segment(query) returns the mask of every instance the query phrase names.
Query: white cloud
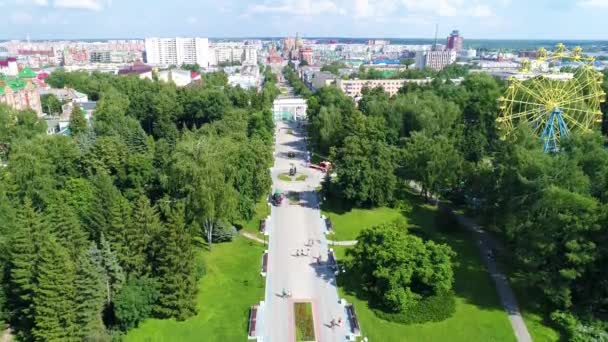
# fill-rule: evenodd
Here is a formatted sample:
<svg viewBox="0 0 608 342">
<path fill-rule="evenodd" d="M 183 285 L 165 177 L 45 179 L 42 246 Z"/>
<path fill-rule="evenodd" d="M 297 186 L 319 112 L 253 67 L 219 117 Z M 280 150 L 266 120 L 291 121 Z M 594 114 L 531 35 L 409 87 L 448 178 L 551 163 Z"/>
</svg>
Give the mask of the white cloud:
<svg viewBox="0 0 608 342">
<path fill-rule="evenodd" d="M 20 25 L 29 24 L 33 21 L 33 19 L 32 15 L 26 12 L 18 11 L 16 12 L 11 13 L 10 18 L 11 22 L 14 24 Z"/>
<path fill-rule="evenodd" d="M 90 10 L 94 11 L 98 11 L 102 10 L 105 6 L 106 2 L 102 0 L 54 0 L 54 7 L 58 8 L 77 9 Z"/>
<path fill-rule="evenodd" d="M 257 4 L 249 7 L 249 14 L 284 14 L 308 16 L 323 14 L 345 14 L 345 11 L 337 6 L 335 2 L 331 0 L 285 0 L 278 3 L 270 4 L 266 3 L 262 4 Z"/>
<path fill-rule="evenodd" d="M 477 5 L 475 6 L 469 10 L 470 14 L 470 16 L 475 17 L 493 17 L 494 15 L 493 11 L 491 10 L 489 6 L 485 5 Z"/>
<path fill-rule="evenodd" d="M 191 16 L 187 18 L 187 22 L 192 25 L 196 24 L 198 22 L 198 18 L 193 16 Z"/>
<path fill-rule="evenodd" d="M 608 9 L 608 0 L 578 0 L 577 4 L 582 7 L 589 8 L 595 8 Z"/>
<path fill-rule="evenodd" d="M 29 5 L 44 6 L 48 6 L 49 3 L 48 0 L 16 0 L 16 4 L 19 5 Z"/>
</svg>

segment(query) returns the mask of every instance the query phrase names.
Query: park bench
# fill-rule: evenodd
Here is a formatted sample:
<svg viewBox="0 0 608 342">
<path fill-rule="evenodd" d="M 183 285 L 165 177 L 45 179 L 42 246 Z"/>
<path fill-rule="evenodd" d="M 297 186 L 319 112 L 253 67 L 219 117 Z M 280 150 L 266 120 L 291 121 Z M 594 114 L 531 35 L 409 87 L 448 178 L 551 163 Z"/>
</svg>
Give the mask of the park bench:
<svg viewBox="0 0 608 342">
<path fill-rule="evenodd" d="M 262 262 L 262 273 L 261 271 L 262 276 L 265 276 L 267 272 L 268 257 L 268 253 L 266 251 L 263 255 Z"/>
<path fill-rule="evenodd" d="M 354 307 L 352 304 L 348 304 L 347 306 L 346 304 L 346 310 L 350 324 L 351 328 L 351 332 L 356 335 L 360 334 L 360 328 L 358 320 L 355 311 Z"/>
<path fill-rule="evenodd" d="M 255 305 L 250 308 L 248 335 L 249 338 L 255 338 L 256 334 L 257 316 L 258 309 L 258 305 Z"/>
<path fill-rule="evenodd" d="M 266 225 L 266 219 L 261 219 L 260 221 L 260 225 L 259 230 L 260 228 L 260 233 L 265 233 Z"/>
<path fill-rule="evenodd" d="M 333 230 L 333 226 L 330 219 L 329 218 L 325 218 L 326 227 L 328 232 Z"/>
</svg>

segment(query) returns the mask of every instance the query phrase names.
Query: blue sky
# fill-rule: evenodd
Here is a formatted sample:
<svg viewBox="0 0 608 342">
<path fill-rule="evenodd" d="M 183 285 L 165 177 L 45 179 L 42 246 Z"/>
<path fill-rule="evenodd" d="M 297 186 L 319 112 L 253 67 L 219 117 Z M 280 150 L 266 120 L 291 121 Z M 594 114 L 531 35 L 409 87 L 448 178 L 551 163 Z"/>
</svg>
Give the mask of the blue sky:
<svg viewBox="0 0 608 342">
<path fill-rule="evenodd" d="M 439 35 L 443 37 L 456 27 L 466 38 L 529 39 L 543 38 L 566 39 L 608 39 L 608 0 L 213 0 L 171 0 L 167 1 L 149 0 L 0 0 L 1 39 L 25 38 L 28 34 L 32 39 L 63 38 L 84 38 L 166 36 L 240 37 L 293 35 L 297 32 L 304 36 L 375 37 L 431 38 L 434 34 L 435 24 L 439 23 Z"/>
</svg>

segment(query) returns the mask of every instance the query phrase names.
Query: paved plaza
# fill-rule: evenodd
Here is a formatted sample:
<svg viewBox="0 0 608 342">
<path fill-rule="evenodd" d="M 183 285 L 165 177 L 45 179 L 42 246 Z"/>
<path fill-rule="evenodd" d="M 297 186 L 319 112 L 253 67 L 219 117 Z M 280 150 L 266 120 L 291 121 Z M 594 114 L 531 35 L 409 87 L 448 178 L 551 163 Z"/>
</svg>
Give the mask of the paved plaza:
<svg viewBox="0 0 608 342">
<path fill-rule="evenodd" d="M 284 193 L 291 192 L 299 195 L 299 201 L 286 198 L 279 207 L 273 207 L 267 225 L 269 236 L 269 250 L 265 299 L 260 318 L 259 340 L 278 342 L 295 341 L 295 333 L 293 303 L 299 301 L 308 301 L 312 302 L 316 337 L 317 341 L 346 341 L 350 328 L 344 307 L 339 301 L 334 273 L 326 265 L 328 247 L 324 232 L 325 228 L 318 206 L 318 198 L 315 190 L 323 179 L 323 173 L 306 167 L 306 143 L 297 123 L 277 122 L 276 135 L 275 162 L 272 172 L 274 189 L 279 189 Z M 306 181 L 285 182 L 278 179 L 278 175 L 289 171 L 291 164 L 296 165 L 298 174 L 308 175 Z M 342 325 L 331 328 L 330 321 L 342 318 Z M 287 158 L 288 151 L 295 151 L 295 158 Z M 283 290 L 291 293 L 291 297 L 287 298 L 282 297 Z M 320 254 L 323 262 L 319 266 L 315 260 Z M 297 250 L 303 251 L 307 256 L 296 256 Z M 293 130 L 293 134 L 288 133 L 289 129 Z"/>
</svg>

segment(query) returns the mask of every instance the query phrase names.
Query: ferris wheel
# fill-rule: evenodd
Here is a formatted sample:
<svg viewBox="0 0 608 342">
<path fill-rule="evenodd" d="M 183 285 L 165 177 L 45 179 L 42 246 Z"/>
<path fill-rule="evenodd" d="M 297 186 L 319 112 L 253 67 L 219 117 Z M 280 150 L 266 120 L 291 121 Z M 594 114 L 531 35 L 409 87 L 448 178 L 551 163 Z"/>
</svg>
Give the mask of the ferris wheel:
<svg viewBox="0 0 608 342">
<path fill-rule="evenodd" d="M 602 77 L 592 66 L 586 64 L 578 67 L 574 75 L 558 74 L 550 74 L 540 75 L 525 81 L 512 78 L 504 96 L 499 99 L 501 113 L 497 120 L 503 137 L 507 136 L 512 133 L 519 122 L 528 121 L 536 135 L 540 137 L 543 143 L 545 152 L 558 152 L 560 140 L 567 137 L 574 130 L 587 131 L 593 129 L 602 118 L 600 107 L 606 96 L 601 87 Z M 539 59 L 550 59 L 555 55 L 564 56 L 564 50 L 563 46 L 549 58 L 546 53 L 539 54 Z M 577 61 L 585 62 L 587 58 L 582 55 L 581 50 L 577 48 L 574 56 L 570 53 Z"/>
</svg>

